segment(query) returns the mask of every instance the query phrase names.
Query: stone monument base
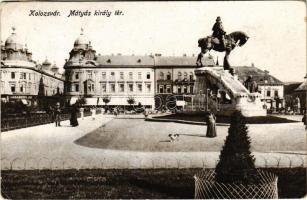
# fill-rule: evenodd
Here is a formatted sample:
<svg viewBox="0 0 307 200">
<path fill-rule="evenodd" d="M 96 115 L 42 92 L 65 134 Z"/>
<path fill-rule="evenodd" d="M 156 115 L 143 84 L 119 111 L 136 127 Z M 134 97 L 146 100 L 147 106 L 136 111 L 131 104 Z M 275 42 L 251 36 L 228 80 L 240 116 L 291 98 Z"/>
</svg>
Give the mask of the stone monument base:
<svg viewBox="0 0 307 200">
<path fill-rule="evenodd" d="M 230 116 L 235 110 L 240 110 L 244 116 L 248 117 L 257 116 L 266 116 L 266 112 L 260 99 L 260 93 L 250 93 L 243 85 L 236 76 L 231 75 L 228 71 L 223 69 L 223 67 L 203 67 L 195 70 L 196 77 L 195 88 L 194 94 L 196 93 L 192 102 L 193 106 L 192 110 L 205 111 L 210 111 L 217 114 L 226 116 Z M 190 107 L 190 105 L 186 107 Z"/>
</svg>

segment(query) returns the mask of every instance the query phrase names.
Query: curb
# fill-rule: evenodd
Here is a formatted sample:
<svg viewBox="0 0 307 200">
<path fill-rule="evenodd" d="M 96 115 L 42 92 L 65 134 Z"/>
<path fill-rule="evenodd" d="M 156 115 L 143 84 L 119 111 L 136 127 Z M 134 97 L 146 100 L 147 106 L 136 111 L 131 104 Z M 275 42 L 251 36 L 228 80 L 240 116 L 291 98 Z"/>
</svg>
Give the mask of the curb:
<svg viewBox="0 0 307 200">
<path fill-rule="evenodd" d="M 145 121 L 160 122 L 171 122 L 184 124 L 197 125 L 207 125 L 206 122 L 196 122 L 183 120 L 169 119 L 165 119 L 149 118 L 145 118 Z M 229 126 L 229 124 L 223 123 L 216 123 L 217 126 Z"/>
</svg>

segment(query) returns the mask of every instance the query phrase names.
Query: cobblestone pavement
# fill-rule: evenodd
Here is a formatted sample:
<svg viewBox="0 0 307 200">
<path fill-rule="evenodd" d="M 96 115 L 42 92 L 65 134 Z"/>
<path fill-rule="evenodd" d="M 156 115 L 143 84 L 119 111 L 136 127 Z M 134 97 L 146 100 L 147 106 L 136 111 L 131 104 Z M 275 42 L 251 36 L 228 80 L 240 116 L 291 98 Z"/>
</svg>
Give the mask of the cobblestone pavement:
<svg viewBox="0 0 307 200">
<path fill-rule="evenodd" d="M 105 115 L 97 115 L 96 119 L 92 121 L 91 117 L 87 117 L 83 120 L 79 120 L 80 127 L 69 127 L 69 121 L 62 122 L 62 127 L 57 127 L 53 124 L 49 124 L 1 133 L 1 169 L 39 169 L 50 168 L 54 169 L 71 168 L 173 168 L 196 167 L 215 167 L 219 156 L 219 151 L 203 152 L 148 152 L 104 149 L 102 148 L 92 148 L 76 144 L 75 141 L 98 128 L 104 126 L 113 120 L 113 116 Z M 277 167 L 283 167 L 306 166 L 306 156 L 305 151 L 283 151 L 283 144 L 281 144 L 281 150 L 274 152 L 254 152 L 256 159 L 256 165 L 259 167 L 266 167 L 270 166 Z M 290 132 L 300 131 L 299 136 L 302 140 L 306 141 L 305 134 L 300 133 L 304 130 L 304 126 L 300 123 L 291 123 L 292 127 L 288 127 Z M 282 137 L 279 133 L 279 128 L 273 125 L 271 130 L 277 130 L 266 139 L 272 142 L 276 139 L 276 135 Z M 287 145 L 291 145 L 292 139 L 289 133 L 286 139 L 289 141 Z M 282 124 L 284 127 L 288 124 Z M 124 117 L 129 119 L 129 116 Z"/>
</svg>

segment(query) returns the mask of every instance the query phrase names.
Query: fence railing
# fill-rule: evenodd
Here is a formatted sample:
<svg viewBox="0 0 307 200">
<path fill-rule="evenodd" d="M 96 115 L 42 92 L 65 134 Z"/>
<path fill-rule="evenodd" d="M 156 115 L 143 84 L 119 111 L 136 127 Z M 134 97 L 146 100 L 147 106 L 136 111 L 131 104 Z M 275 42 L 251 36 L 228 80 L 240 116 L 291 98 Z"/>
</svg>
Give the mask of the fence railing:
<svg viewBox="0 0 307 200">
<path fill-rule="evenodd" d="M 59 157 L 51 158 L 47 156 L 38 157 L 30 157 L 22 158 L 24 157 L 7 158 L 5 157 L 1 158 L 1 170 L 14 170 L 49 169 L 53 170 L 60 169 L 144 169 L 167 168 L 214 168 L 218 162 L 218 160 L 212 160 L 212 157 L 204 157 L 200 159 L 191 158 L 187 156 L 185 156 L 178 158 L 168 158 L 164 157 L 144 158 L 136 156 L 116 156 L 116 159 L 111 157 L 97 157 L 93 158 L 83 157 L 67 157 L 63 158 Z M 256 168 L 283 168 L 306 167 L 306 155 L 297 155 L 274 157 L 266 157 L 259 155 L 261 156 L 256 156 Z"/>
<path fill-rule="evenodd" d="M 11 130 L 18 129 L 35 126 L 46 124 L 54 122 L 54 118 L 52 114 L 46 113 L 41 113 L 37 114 L 31 114 L 26 116 L 10 117 L 2 117 L 1 120 L 1 130 L 2 132 Z M 63 113 L 61 114 L 60 115 L 60 120 L 63 121 L 67 120 L 71 117 L 69 113 Z M 92 115 L 91 114 L 91 112 L 87 111 L 89 112 L 84 112 L 84 117 Z M 102 112 L 99 110 L 97 110 L 96 114 L 100 114 Z M 80 118 L 81 114 L 79 113 L 77 114 L 78 118 Z"/>
</svg>

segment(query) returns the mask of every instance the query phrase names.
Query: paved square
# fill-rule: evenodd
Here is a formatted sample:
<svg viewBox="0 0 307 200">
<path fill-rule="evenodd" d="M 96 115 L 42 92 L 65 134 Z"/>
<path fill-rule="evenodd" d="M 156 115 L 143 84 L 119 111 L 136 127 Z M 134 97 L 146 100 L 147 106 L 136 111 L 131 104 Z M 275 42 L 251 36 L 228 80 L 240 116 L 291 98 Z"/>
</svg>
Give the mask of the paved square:
<svg viewBox="0 0 307 200">
<path fill-rule="evenodd" d="M 83 120 L 79 119 L 80 127 L 70 127 L 68 121 L 64 121 L 61 127 L 57 127 L 53 124 L 39 126 L 5 132 L 1 134 L 1 150 L 2 169 L 63 168 L 142 168 L 175 167 L 214 167 L 228 131 L 228 126 L 217 126 L 217 138 L 205 138 L 206 126 L 158 122 L 148 122 L 143 119 L 122 119 L 130 116 L 120 116 L 114 119 L 111 115 L 97 115 L 96 121 L 88 117 Z M 256 158 L 256 166 L 276 165 L 279 159 L 280 165 L 288 166 L 291 161 L 291 166 L 305 164 L 306 133 L 302 123 L 292 123 L 290 124 L 258 125 L 249 125 L 249 132 L 252 142 L 252 151 Z M 179 141 L 169 142 L 168 133 L 180 133 Z"/>
</svg>

